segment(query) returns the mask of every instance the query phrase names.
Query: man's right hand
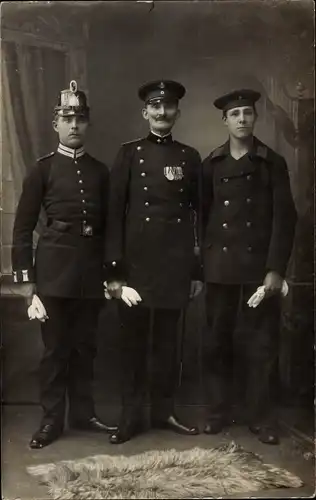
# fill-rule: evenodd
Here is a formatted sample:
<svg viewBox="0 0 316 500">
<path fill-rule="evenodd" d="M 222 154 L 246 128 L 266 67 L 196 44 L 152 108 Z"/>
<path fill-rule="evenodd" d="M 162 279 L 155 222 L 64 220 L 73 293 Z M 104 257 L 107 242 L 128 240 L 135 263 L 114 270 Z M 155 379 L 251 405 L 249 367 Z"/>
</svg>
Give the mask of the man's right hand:
<svg viewBox="0 0 316 500">
<path fill-rule="evenodd" d="M 36 287 L 35 283 L 20 283 L 18 286 L 18 294 L 23 296 L 26 300 L 28 305 L 31 305 L 32 300 L 33 296 L 36 292 Z"/>
</svg>

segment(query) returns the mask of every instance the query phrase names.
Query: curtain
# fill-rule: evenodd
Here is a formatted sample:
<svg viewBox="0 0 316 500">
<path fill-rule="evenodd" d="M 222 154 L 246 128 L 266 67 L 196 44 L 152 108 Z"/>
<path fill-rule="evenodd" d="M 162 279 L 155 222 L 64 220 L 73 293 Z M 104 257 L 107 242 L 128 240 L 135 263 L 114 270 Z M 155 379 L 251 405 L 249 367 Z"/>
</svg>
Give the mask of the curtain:
<svg viewBox="0 0 316 500">
<path fill-rule="evenodd" d="M 2 197 L 9 196 L 6 192 L 6 181 L 9 177 L 13 180 L 14 188 L 14 203 L 16 204 L 21 192 L 23 180 L 29 169 L 34 165 L 37 158 L 56 149 L 57 137 L 52 128 L 53 108 L 56 103 L 59 91 L 68 86 L 65 78 L 66 72 L 66 54 L 61 51 L 47 47 L 41 47 L 11 42 L 2 41 L 1 48 L 1 132 L 2 190 Z M 36 245 L 37 239 L 43 220 L 42 213 L 35 233 L 34 244 Z M 6 231 L 13 231 L 10 224 L 2 224 L 2 233 Z M 10 235 L 2 234 L 4 240 L 9 241 Z M 14 214 L 5 214 L 8 221 L 8 217 L 14 218 Z"/>
</svg>

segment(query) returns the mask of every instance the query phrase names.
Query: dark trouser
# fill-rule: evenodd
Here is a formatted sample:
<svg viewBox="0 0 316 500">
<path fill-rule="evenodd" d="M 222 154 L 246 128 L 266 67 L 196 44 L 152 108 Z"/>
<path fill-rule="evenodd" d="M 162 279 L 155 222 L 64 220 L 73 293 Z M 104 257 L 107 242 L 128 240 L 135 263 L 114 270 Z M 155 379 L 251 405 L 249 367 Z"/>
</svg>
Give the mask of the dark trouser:
<svg viewBox="0 0 316 500">
<path fill-rule="evenodd" d="M 88 419 L 94 416 L 94 406 L 92 392 L 93 368 L 94 358 L 96 353 L 95 342 L 97 323 L 102 301 L 95 299 L 76 299 L 45 297 L 41 297 L 49 318 L 46 322 L 41 324 L 42 338 L 44 345 L 44 351 L 40 367 L 40 401 L 44 412 L 42 424 L 53 424 L 62 428 L 64 423 L 66 403 L 66 394 L 68 395 L 69 407 L 69 421 L 75 421 Z"/>
<path fill-rule="evenodd" d="M 127 307 L 124 303 L 119 303 L 119 310 L 121 325 L 121 350 L 122 398 L 123 408 L 120 423 L 121 427 L 129 426 L 141 421 L 143 416 L 142 411 L 146 402 L 151 405 L 151 417 L 155 420 L 164 420 L 173 413 L 174 395 L 176 386 L 177 368 L 177 325 L 181 310 L 153 309 L 140 306 Z M 146 395 L 150 395 L 150 401 L 146 401 Z"/>
<path fill-rule="evenodd" d="M 208 327 L 204 336 L 204 375 L 207 404 L 210 404 L 210 411 L 209 420 L 220 418 L 229 418 L 230 402 L 230 396 L 232 385 L 232 370 L 237 360 L 243 359 L 246 376 L 246 383 L 244 387 L 244 396 L 246 413 L 249 424 L 272 424 L 274 419 L 272 412 L 273 377 L 276 372 L 278 357 L 278 346 L 280 311 L 280 296 L 267 297 L 255 308 L 251 308 L 247 305 L 247 301 L 260 285 L 232 285 L 212 284 L 208 283 L 206 291 L 206 310 Z"/>
</svg>

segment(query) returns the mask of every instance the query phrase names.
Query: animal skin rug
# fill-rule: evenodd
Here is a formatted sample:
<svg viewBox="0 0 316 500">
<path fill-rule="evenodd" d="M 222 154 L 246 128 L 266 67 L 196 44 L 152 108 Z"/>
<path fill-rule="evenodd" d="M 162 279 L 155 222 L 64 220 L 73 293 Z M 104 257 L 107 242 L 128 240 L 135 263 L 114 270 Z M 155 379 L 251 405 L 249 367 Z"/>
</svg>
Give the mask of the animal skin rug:
<svg viewBox="0 0 316 500">
<path fill-rule="evenodd" d="M 126 456 L 99 455 L 78 460 L 28 467 L 28 471 L 31 475 L 39 477 L 41 482 L 47 485 L 53 499 L 75 500 L 110 499 L 170 499 L 209 498 L 263 490 L 271 488 L 300 487 L 303 483 L 300 478 L 285 470 L 270 464 L 264 464 L 259 456 L 245 450 L 233 442 L 219 448 L 209 449 L 195 448 L 184 451 L 177 451 L 173 449 L 163 451 L 155 450 L 128 457 Z"/>
</svg>

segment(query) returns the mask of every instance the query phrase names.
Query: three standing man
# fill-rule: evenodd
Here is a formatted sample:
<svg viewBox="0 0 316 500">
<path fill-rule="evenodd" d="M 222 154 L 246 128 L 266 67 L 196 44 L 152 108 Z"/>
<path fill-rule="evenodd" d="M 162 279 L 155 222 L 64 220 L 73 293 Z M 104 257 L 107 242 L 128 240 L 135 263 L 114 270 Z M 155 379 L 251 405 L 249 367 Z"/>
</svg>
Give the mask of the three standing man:
<svg viewBox="0 0 316 500">
<path fill-rule="evenodd" d="M 240 313 L 244 330 L 237 344 L 248 357 L 248 386 L 247 399 L 250 427 L 264 443 L 278 443 L 278 437 L 270 409 L 271 378 L 277 360 L 280 305 L 280 293 L 293 241 L 296 217 L 285 160 L 253 136 L 253 131 L 257 116 L 255 104 L 261 94 L 247 90 L 235 91 L 216 100 L 214 105 L 223 111 L 223 119 L 228 128 L 229 140 L 204 160 L 202 170 L 200 156 L 196 150 L 173 139 L 171 131 L 180 113 L 179 100 L 186 94 L 183 85 L 169 80 L 150 82 L 139 89 L 139 96 L 144 102 L 142 117 L 148 121 L 150 131 L 147 137 L 122 145 L 110 174 L 110 191 L 107 167 L 86 154 L 83 145 L 89 111 L 84 94 L 75 88 L 62 92 L 55 113 L 54 127 L 61 140 L 57 152 L 39 161 L 25 180 L 14 227 L 12 260 L 15 281 L 33 283 L 47 310 L 49 318 L 41 327 L 45 349 L 40 371 L 42 404 L 44 411 L 42 425 L 31 441 L 31 447 L 41 448 L 61 435 L 64 420 L 66 391 L 70 402 L 70 422 L 76 427 L 111 432 L 110 443 L 117 444 L 128 440 L 142 429 L 145 396 L 149 391 L 152 427 L 166 428 L 185 435 L 196 435 L 199 429 L 182 424 L 175 414 L 174 403 L 177 375 L 177 331 L 181 312 L 201 289 L 201 271 L 196 250 L 202 237 L 202 252 L 206 293 L 207 332 L 204 338 L 204 364 L 211 369 L 206 381 L 207 403 L 211 402 L 211 410 L 204 433 L 219 433 L 229 421 L 229 390 L 226 378 L 233 361 L 233 335 Z M 101 286 L 106 275 L 107 293 L 116 298 L 121 298 L 124 286 L 133 287 L 142 300 L 131 307 L 122 301 L 118 302 L 121 332 L 123 406 L 118 428 L 109 427 L 99 421 L 94 413 L 91 388 L 97 319 L 104 294 Z M 34 268 L 32 252 L 32 235 L 42 206 L 46 210 L 47 226 L 39 241 Z M 263 283 L 267 298 L 255 309 L 248 308 L 245 301 Z"/>
</svg>

